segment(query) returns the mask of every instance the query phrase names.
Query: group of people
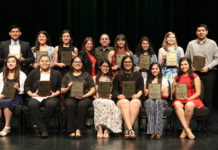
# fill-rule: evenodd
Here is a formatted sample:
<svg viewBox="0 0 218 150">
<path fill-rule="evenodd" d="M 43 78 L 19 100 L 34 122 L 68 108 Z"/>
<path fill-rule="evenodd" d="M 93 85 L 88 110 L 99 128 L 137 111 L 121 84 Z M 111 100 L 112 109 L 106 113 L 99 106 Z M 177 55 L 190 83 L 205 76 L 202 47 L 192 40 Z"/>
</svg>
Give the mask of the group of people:
<svg viewBox="0 0 218 150">
<path fill-rule="evenodd" d="M 10 133 L 10 123 L 14 108 L 18 105 L 23 103 L 23 98 L 26 97 L 25 103 L 29 108 L 34 124 L 36 135 L 43 138 L 48 136 L 47 128 L 51 119 L 55 112 L 56 108 L 62 102 L 66 109 L 66 115 L 67 129 L 70 138 L 77 139 L 81 139 L 81 131 L 87 116 L 87 111 L 89 107 L 93 105 L 94 109 L 94 124 L 97 131 L 97 138 L 109 138 L 110 132 L 117 133 L 122 132 L 122 119 L 124 120 L 126 127 L 124 134 L 126 139 L 135 139 L 136 135 L 133 129 L 134 124 L 139 112 L 140 107 L 144 106 L 146 110 L 147 120 L 147 134 L 149 134 L 151 139 L 160 139 L 162 135 L 163 129 L 162 117 L 165 109 L 168 105 L 168 98 L 175 95 L 175 88 L 178 83 L 187 83 L 188 91 L 188 97 L 175 99 L 172 105 L 183 127 L 180 138 L 185 138 L 194 139 L 195 137 L 189 126 L 195 108 L 201 108 L 205 105 L 212 110 L 212 101 L 215 73 L 215 67 L 218 63 L 218 51 L 216 43 L 212 40 L 207 38 L 208 30 L 206 25 L 202 24 L 196 27 L 197 39 L 189 42 L 185 55 L 183 49 L 177 45 L 175 33 L 169 31 L 165 36 L 157 57 L 151 43 L 149 37 L 142 37 L 136 49 L 135 55 L 128 47 L 127 38 L 122 34 L 117 35 L 114 42 L 114 47 L 109 46 L 110 42 L 110 37 L 106 34 L 102 34 L 99 41 L 101 45 L 95 49 L 94 40 L 90 37 L 86 37 L 82 43 L 81 52 L 72 44 L 72 38 L 69 30 L 64 30 L 60 37 L 60 46 L 52 47 L 47 31 L 40 31 L 37 35 L 34 47 L 31 49 L 28 42 L 24 42 L 18 39 L 21 35 L 20 27 L 16 25 L 11 26 L 9 33 L 11 40 L 1 42 L 0 47 L 0 65 L 2 69 L 0 76 L 0 119 L 4 113 L 5 121 L 5 125 L 0 134 L 0 136 L 5 136 Z M 161 99 L 149 99 L 149 84 L 154 84 L 161 83 Z M 98 90 L 98 82 L 109 82 L 111 86 L 111 94 L 105 98 L 100 97 Z M 50 81 L 50 96 L 40 96 L 38 92 L 38 81 Z M 7 98 L 2 92 L 6 82 L 12 82 L 16 91 L 14 99 Z M 135 88 L 135 93 L 128 97 L 123 93 L 123 83 L 126 81 L 133 81 Z M 202 70 L 196 70 L 192 65 L 194 56 L 204 56 L 206 61 Z M 78 81 L 83 82 L 83 95 L 72 97 L 71 90 L 73 88 L 73 83 Z M 177 56 L 177 66 L 172 67 L 166 66 L 166 53 L 176 52 Z M 150 65 L 148 70 L 139 67 L 139 58 L 142 54 L 151 56 Z M 9 45 L 20 45 L 21 49 L 21 54 L 19 59 L 9 54 Z M 71 52 L 72 58 L 71 65 L 66 65 L 62 61 L 60 54 L 65 51 Z M 204 104 L 199 98 L 201 91 L 201 80 L 206 90 Z M 117 54 L 124 54 L 120 65 L 117 64 Z M 37 63 L 37 52 L 42 51 L 48 52 L 46 54 L 42 54 Z M 45 115 L 41 116 L 40 109 L 43 105 L 45 109 Z M 172 93 L 169 93 L 169 88 L 172 88 Z"/>
</svg>

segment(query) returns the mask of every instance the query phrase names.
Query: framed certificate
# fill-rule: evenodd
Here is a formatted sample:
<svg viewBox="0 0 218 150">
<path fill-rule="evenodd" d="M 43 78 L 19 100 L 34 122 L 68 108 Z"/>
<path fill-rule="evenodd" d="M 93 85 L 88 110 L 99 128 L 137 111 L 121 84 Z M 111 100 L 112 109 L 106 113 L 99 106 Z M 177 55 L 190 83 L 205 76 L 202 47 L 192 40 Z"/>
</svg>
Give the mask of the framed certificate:
<svg viewBox="0 0 218 150">
<path fill-rule="evenodd" d="M 132 95 L 136 94 L 136 85 L 135 81 L 122 81 L 122 94 L 125 95 L 126 98 L 131 98 L 132 96 Z"/>
<path fill-rule="evenodd" d="M 123 57 L 127 54 L 116 54 L 116 65 L 120 67 L 121 65 L 121 64 Z"/>
<path fill-rule="evenodd" d="M 51 86 L 50 81 L 38 81 L 38 95 L 43 97 L 51 95 L 50 90 L 51 90 Z"/>
<path fill-rule="evenodd" d="M 40 58 L 42 55 L 48 55 L 48 52 L 46 51 L 40 51 L 36 52 L 36 60 L 37 64 L 39 64 Z"/>
<path fill-rule="evenodd" d="M 148 87 L 149 91 L 149 99 L 161 99 L 161 84 L 159 83 L 155 83 L 157 84 L 149 84 L 149 89 Z"/>
<path fill-rule="evenodd" d="M 71 66 L 72 56 L 72 52 L 70 51 L 61 51 L 61 63 L 63 63 L 67 66 Z"/>
<path fill-rule="evenodd" d="M 139 67 L 142 69 L 149 70 L 149 68 L 151 60 L 151 56 L 149 55 L 140 55 L 139 62 Z"/>
<path fill-rule="evenodd" d="M 193 66 L 196 70 L 200 70 L 204 68 L 203 67 L 205 66 L 205 57 L 201 56 L 193 56 Z"/>
<path fill-rule="evenodd" d="M 166 65 L 169 66 L 177 66 L 177 53 L 175 52 L 167 52 L 166 57 Z"/>
<path fill-rule="evenodd" d="M 111 93 L 111 82 L 99 82 L 98 85 L 98 91 L 99 97 L 106 98 L 108 98 Z"/>
<path fill-rule="evenodd" d="M 70 93 L 70 96 L 73 97 L 82 97 L 84 93 L 84 82 L 82 81 L 74 81 L 73 80 L 72 85 Z"/>
<path fill-rule="evenodd" d="M 181 98 L 188 98 L 188 92 L 187 83 L 178 83 L 175 88 L 176 89 L 175 92 L 176 99 Z"/>
<path fill-rule="evenodd" d="M 14 99 L 16 90 L 14 87 L 14 83 L 9 82 L 5 82 L 4 85 L 2 93 L 5 97 L 6 98 L 10 99 Z"/>
<path fill-rule="evenodd" d="M 21 45 L 9 45 L 9 56 L 14 56 L 18 59 L 20 59 L 21 55 Z"/>
</svg>

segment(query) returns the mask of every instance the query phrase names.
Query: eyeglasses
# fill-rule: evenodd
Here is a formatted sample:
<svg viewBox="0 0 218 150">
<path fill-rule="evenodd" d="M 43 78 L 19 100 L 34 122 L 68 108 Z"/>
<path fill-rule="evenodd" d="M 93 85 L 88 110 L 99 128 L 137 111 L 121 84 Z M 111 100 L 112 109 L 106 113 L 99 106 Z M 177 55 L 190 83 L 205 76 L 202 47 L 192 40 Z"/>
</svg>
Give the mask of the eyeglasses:
<svg viewBox="0 0 218 150">
<path fill-rule="evenodd" d="M 73 63 L 77 64 L 81 64 L 83 62 L 79 61 L 74 61 Z"/>
<path fill-rule="evenodd" d="M 109 66 L 102 65 L 103 68 L 109 68 Z"/>
<path fill-rule="evenodd" d="M 125 64 L 129 64 L 133 62 L 131 61 L 124 61 Z"/>
</svg>

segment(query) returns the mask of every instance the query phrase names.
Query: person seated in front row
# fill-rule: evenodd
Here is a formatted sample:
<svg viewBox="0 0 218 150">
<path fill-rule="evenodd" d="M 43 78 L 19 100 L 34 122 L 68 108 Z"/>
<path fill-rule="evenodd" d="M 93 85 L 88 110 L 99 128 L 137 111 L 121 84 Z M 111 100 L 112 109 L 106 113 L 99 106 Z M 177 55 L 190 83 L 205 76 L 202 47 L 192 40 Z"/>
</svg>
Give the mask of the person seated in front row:
<svg viewBox="0 0 218 150">
<path fill-rule="evenodd" d="M 67 119 L 67 130 L 70 134 L 69 133 L 69 137 L 75 139 L 73 138 L 80 139 L 81 137 L 81 129 L 83 128 L 85 121 L 88 108 L 92 105 L 92 97 L 95 92 L 95 87 L 94 82 L 91 76 L 88 72 L 84 72 L 84 64 L 82 59 L 80 56 L 76 56 L 72 61 L 72 65 L 70 71 L 64 75 L 62 82 L 62 84 L 61 93 L 66 95 L 65 99 L 65 103 Z M 81 97 L 75 97 L 73 94 L 71 97 L 71 87 L 74 88 L 72 85 L 73 83 L 78 81 L 84 83 L 83 90 L 83 92 L 78 92 L 83 94 L 82 95 Z"/>
<path fill-rule="evenodd" d="M 95 100 L 93 101 L 94 111 L 94 121 L 95 127 L 97 130 L 97 138 L 109 138 L 109 131 L 116 133 L 122 132 L 122 118 L 120 109 L 117 107 L 113 100 L 111 100 L 112 96 L 112 94 L 108 95 L 110 96 L 106 98 L 102 98 L 97 91 L 95 96 L 94 94 L 94 96 Z M 99 63 L 100 68 L 98 73 L 97 76 L 93 77 L 94 81 L 96 85 L 96 89 L 98 89 L 98 83 L 101 82 L 109 82 L 112 86 L 112 74 L 111 65 L 109 61 L 108 60 L 104 60 Z M 104 128 L 104 132 L 103 134 L 103 130 Z"/>
<path fill-rule="evenodd" d="M 169 86 L 168 81 L 164 78 L 162 76 L 161 67 L 159 63 L 155 62 L 150 65 L 148 75 L 147 80 L 145 80 L 145 96 L 148 96 L 149 94 L 149 84 L 155 84 L 159 83 L 161 86 L 161 98 L 159 99 L 151 99 L 148 97 L 148 99 L 144 102 L 144 106 L 146 109 L 146 114 L 148 122 L 147 123 L 147 134 L 151 134 L 150 138 L 153 139 L 155 138 L 159 140 L 162 134 L 163 128 L 162 118 L 166 107 L 168 106 L 167 99 L 169 95 Z"/>
<path fill-rule="evenodd" d="M 194 108 L 201 108 L 205 106 L 199 98 L 201 91 L 201 83 L 200 79 L 197 74 L 196 74 L 192 72 L 191 61 L 189 58 L 185 57 L 184 57 L 180 59 L 179 64 L 178 72 L 177 76 L 175 76 L 173 83 L 173 89 L 172 93 L 175 94 L 175 88 L 178 83 L 187 83 L 188 93 L 188 97 L 181 98 L 177 99 L 173 102 L 172 106 L 174 106 L 176 113 L 183 127 L 182 134 L 181 132 L 180 138 L 184 138 L 187 137 L 190 139 L 195 139 L 195 135 L 192 132 L 189 126 L 190 122 L 191 119 L 194 112 Z"/>
<path fill-rule="evenodd" d="M 5 125 L 3 129 L 0 133 L 0 136 L 5 136 L 10 133 L 10 123 L 13 112 L 13 111 L 17 105 L 22 104 L 23 100 L 21 94 L 23 94 L 24 90 L 24 84 L 26 77 L 25 73 L 20 70 L 20 67 L 19 62 L 14 56 L 10 56 L 6 58 L 3 69 L 3 72 L 0 73 L 0 115 L 0 119 L 2 115 L 2 108 L 4 112 L 5 121 Z M 15 85 L 13 86 L 16 90 L 14 98 L 9 98 L 1 92 L 3 92 L 4 85 L 8 82 L 8 83 L 12 83 Z"/>
<path fill-rule="evenodd" d="M 113 98 L 112 98 L 116 103 L 117 105 L 121 110 L 122 115 L 124 120 L 127 127 L 127 129 L 125 132 L 125 138 L 128 139 L 128 138 L 135 139 L 136 137 L 135 133 L 133 129 L 133 126 L 138 115 L 140 107 L 141 107 L 141 100 L 143 99 L 144 95 L 144 85 L 143 78 L 140 72 L 134 72 L 134 66 L 133 59 L 131 56 L 125 55 L 127 56 L 124 56 L 121 62 L 121 69 L 119 73 L 114 77 L 113 84 L 113 88 L 112 92 Z M 123 81 L 131 81 L 135 82 L 135 93 L 130 97 L 126 97 L 122 92 L 122 85 Z"/>
<path fill-rule="evenodd" d="M 50 57 L 47 55 L 42 55 L 40 58 L 39 68 L 35 69 L 32 71 L 30 73 L 27 77 L 24 87 L 26 92 L 29 97 L 27 98 L 29 110 L 30 110 L 31 117 L 32 117 L 36 125 L 36 129 L 35 129 L 37 137 L 38 136 L 44 138 L 48 136 L 47 127 L 49 124 L 50 120 L 54 114 L 59 103 L 59 99 L 58 96 L 60 95 L 61 85 L 61 77 L 62 79 L 60 72 L 59 72 L 55 70 L 50 67 L 50 62 L 51 64 Z M 38 88 L 38 82 L 41 81 L 50 81 L 50 93 L 46 96 L 40 94 Z M 45 108 L 44 112 L 45 116 L 40 113 L 40 110 L 41 106 Z"/>
</svg>

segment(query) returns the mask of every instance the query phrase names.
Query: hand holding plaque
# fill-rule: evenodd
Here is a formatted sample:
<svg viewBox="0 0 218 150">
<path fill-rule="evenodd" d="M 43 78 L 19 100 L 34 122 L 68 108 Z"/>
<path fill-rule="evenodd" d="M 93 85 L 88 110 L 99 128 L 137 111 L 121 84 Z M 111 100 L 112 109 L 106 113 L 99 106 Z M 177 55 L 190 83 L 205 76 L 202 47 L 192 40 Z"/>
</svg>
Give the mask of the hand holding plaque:
<svg viewBox="0 0 218 150">
<path fill-rule="evenodd" d="M 51 88 L 50 81 L 38 81 L 38 93 L 37 94 L 42 97 L 50 96 L 52 94 L 50 92 Z"/>
<path fill-rule="evenodd" d="M 149 84 L 149 89 L 148 87 L 149 91 L 149 99 L 161 99 L 161 84 L 159 83 L 155 83 L 157 84 Z"/>
<path fill-rule="evenodd" d="M 111 82 L 99 82 L 98 85 L 98 93 L 99 97 L 104 98 L 109 98 L 109 96 L 111 92 Z"/>
<path fill-rule="evenodd" d="M 9 56 L 14 56 L 18 59 L 22 58 L 21 57 L 21 45 L 9 45 Z"/>
<path fill-rule="evenodd" d="M 6 98 L 10 99 L 14 99 L 16 91 L 16 89 L 14 87 L 14 83 L 9 82 L 5 82 L 4 85 L 2 93 L 5 97 Z"/>
<path fill-rule="evenodd" d="M 61 63 L 63 63 L 67 66 L 71 66 L 72 56 L 72 52 L 70 51 L 61 51 Z"/>
<path fill-rule="evenodd" d="M 205 57 L 201 56 L 194 56 L 193 59 L 193 67 L 197 70 L 199 71 L 204 68 L 205 64 Z"/>
<path fill-rule="evenodd" d="M 121 65 L 121 63 L 124 56 L 126 56 L 126 54 L 116 54 L 116 64 L 119 68 Z"/>
<path fill-rule="evenodd" d="M 40 57 L 43 55 L 48 55 L 48 52 L 46 51 L 40 51 L 36 52 L 36 61 L 38 65 L 40 61 Z"/>
<path fill-rule="evenodd" d="M 71 97 L 80 97 L 81 98 L 83 96 L 84 92 L 84 82 L 82 81 L 73 81 L 72 84 L 70 94 Z"/>
<path fill-rule="evenodd" d="M 139 67 L 142 69 L 149 70 L 149 68 L 151 60 L 151 56 L 149 55 L 140 55 L 139 62 Z"/>
<path fill-rule="evenodd" d="M 130 97 L 131 99 L 133 95 L 134 95 L 136 91 L 136 85 L 135 81 L 122 81 L 122 94 L 126 96 L 125 97 L 129 99 Z"/>
<path fill-rule="evenodd" d="M 183 98 L 188 98 L 188 92 L 187 83 L 180 83 L 176 84 L 175 90 L 176 88 L 175 93 L 176 99 Z"/>
<path fill-rule="evenodd" d="M 175 52 L 167 52 L 166 57 L 166 65 L 169 66 L 177 66 L 177 53 Z"/>
</svg>

